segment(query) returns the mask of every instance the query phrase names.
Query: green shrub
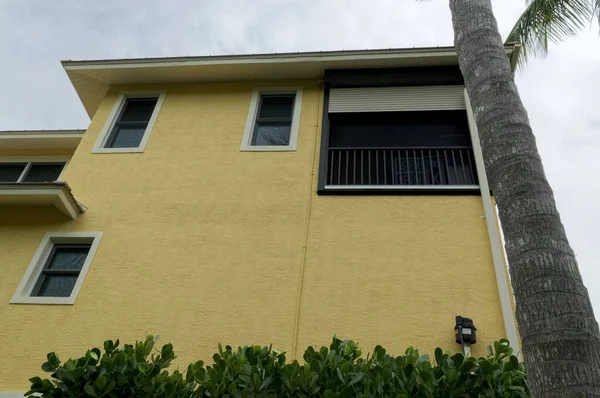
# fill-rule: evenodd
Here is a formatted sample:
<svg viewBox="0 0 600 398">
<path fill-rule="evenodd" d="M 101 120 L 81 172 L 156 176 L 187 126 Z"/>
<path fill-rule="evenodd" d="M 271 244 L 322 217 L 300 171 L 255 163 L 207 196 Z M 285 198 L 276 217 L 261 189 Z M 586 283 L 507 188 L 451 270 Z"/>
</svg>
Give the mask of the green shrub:
<svg viewBox="0 0 600 398">
<path fill-rule="evenodd" d="M 420 356 L 417 350 L 408 347 L 404 355 L 396 357 L 390 355 L 379 345 L 364 359 L 357 345 L 353 341 L 334 338 L 329 348 L 323 346 L 317 351 L 311 346 L 305 351 L 303 365 L 296 361 L 287 364 L 285 355 L 267 347 L 253 346 L 234 349 L 220 346 L 211 366 L 204 366 L 202 360 L 189 365 L 185 374 L 175 370 L 172 374 L 166 370 L 176 356 L 171 344 L 164 345 L 160 351 L 154 350 L 155 339 L 150 335 L 145 341 L 119 348 L 119 341 L 105 341 L 103 354 L 99 348 L 90 349 L 83 357 L 62 363 L 54 352 L 47 355 L 48 361 L 42 365 L 42 370 L 51 373 L 52 381 L 38 377 L 31 378 L 31 389 L 26 395 L 37 394 L 43 397 L 242 397 L 491 397 L 529 397 L 523 364 L 514 356 L 507 340 L 502 340 L 489 347 L 489 356 L 485 358 L 466 357 L 436 349 L 433 364 L 428 355 Z"/>
</svg>

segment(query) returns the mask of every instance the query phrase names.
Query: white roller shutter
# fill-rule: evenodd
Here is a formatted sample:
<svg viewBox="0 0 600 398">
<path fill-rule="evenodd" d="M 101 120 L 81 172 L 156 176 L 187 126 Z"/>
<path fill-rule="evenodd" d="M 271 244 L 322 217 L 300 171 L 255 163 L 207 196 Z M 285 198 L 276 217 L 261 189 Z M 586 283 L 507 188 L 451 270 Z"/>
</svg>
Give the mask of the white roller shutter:
<svg viewBox="0 0 600 398">
<path fill-rule="evenodd" d="M 372 112 L 414 111 L 427 110 L 455 110 L 466 109 L 464 97 L 464 86 L 460 85 L 450 86 L 426 86 L 392 87 L 348 88 L 330 89 L 329 113 Z"/>
</svg>

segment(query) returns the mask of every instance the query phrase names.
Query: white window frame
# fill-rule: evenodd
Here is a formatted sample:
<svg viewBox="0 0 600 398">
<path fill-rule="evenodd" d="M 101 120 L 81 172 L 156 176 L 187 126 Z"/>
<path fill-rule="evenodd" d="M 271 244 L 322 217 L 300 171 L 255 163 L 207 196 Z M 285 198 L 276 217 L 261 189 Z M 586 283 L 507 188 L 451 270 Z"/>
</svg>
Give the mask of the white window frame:
<svg viewBox="0 0 600 398">
<path fill-rule="evenodd" d="M 251 100 L 248 115 L 240 149 L 242 151 L 295 151 L 297 146 L 299 126 L 301 114 L 303 88 L 258 88 L 254 89 Z M 295 94 L 294 105 L 292 113 L 292 121 L 290 131 L 290 140 L 288 145 L 257 146 L 251 144 L 252 139 L 255 132 L 256 119 L 258 115 L 260 100 L 261 95 L 269 95 L 272 94 Z"/>
<path fill-rule="evenodd" d="M 103 232 L 47 232 L 44 236 L 32 259 L 13 296 L 9 303 L 16 304 L 57 304 L 70 305 L 74 304 L 94 257 L 102 236 Z M 82 267 L 77 280 L 69 297 L 44 297 L 30 296 L 34 288 L 50 255 L 55 244 L 92 244 Z"/>
<path fill-rule="evenodd" d="M 160 91 L 139 91 L 121 92 L 118 97 L 96 142 L 91 153 L 139 153 L 144 151 L 165 98 L 166 94 L 166 90 Z M 108 148 L 104 147 L 128 99 L 145 98 L 151 98 L 158 97 L 157 102 L 138 147 L 120 148 Z"/>
<path fill-rule="evenodd" d="M 62 181 L 62 179 L 71 159 L 71 156 L 33 156 L 35 157 L 27 156 L 0 156 L 0 164 L 7 163 L 28 163 L 16 182 L 20 184 L 29 171 L 33 163 L 59 163 L 64 162 L 65 164 L 61 172 L 56 181 Z"/>
</svg>

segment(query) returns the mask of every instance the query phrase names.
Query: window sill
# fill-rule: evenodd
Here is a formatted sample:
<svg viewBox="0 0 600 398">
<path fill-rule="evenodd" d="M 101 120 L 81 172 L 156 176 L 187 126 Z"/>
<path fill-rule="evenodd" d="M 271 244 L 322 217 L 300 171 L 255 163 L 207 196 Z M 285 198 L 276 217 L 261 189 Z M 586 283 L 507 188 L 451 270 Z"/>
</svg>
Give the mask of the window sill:
<svg viewBox="0 0 600 398">
<path fill-rule="evenodd" d="M 450 185 L 446 186 L 434 185 L 404 185 L 400 186 L 384 185 L 327 185 L 316 192 L 321 195 L 363 195 L 368 194 L 379 195 L 480 195 L 480 185 Z"/>
<path fill-rule="evenodd" d="M 142 153 L 144 152 L 144 148 L 139 147 L 137 148 L 94 148 L 91 153 Z"/>
<path fill-rule="evenodd" d="M 285 152 L 296 151 L 296 147 L 286 146 L 247 146 L 240 148 L 240 151 L 269 152 Z"/>
<path fill-rule="evenodd" d="M 25 297 L 20 297 L 14 297 L 10 300 L 10 304 L 26 304 L 59 305 L 74 305 L 76 297 L 30 297 L 32 296 Z"/>
<path fill-rule="evenodd" d="M 23 183 L 0 183 L 0 205 L 7 206 L 53 206 L 66 215 L 75 221 L 86 209 L 86 207 L 77 202 L 71 192 L 70 188 L 66 182 L 50 182 L 34 183 L 25 182 Z"/>
</svg>

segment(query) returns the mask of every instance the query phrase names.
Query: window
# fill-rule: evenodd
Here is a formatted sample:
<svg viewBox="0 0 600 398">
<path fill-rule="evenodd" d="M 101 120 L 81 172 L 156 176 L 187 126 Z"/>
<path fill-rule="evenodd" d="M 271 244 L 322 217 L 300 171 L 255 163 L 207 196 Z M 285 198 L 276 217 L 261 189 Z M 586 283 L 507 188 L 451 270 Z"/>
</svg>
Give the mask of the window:
<svg viewBox="0 0 600 398">
<path fill-rule="evenodd" d="M 300 89 L 286 90 L 269 91 L 255 90 L 251 101 L 249 114 L 242 143 L 241 150 L 267 151 L 296 150 L 301 105 L 302 93 L 301 88 Z"/>
<path fill-rule="evenodd" d="M 58 180 L 67 162 L 8 162 L 4 163 L 0 162 L 0 182 L 53 182 Z"/>
<path fill-rule="evenodd" d="M 161 106 L 164 100 L 165 92 L 157 93 L 137 93 L 121 94 L 116 102 L 104 128 L 99 137 L 93 150 L 94 153 L 127 152 L 142 152 L 145 147 Z"/>
<path fill-rule="evenodd" d="M 102 233 L 94 232 L 77 232 L 73 233 L 47 233 L 44 237 L 34 256 L 10 303 L 47 304 L 73 304 L 78 294 L 98 246 Z"/>
<path fill-rule="evenodd" d="M 30 296 L 59 297 L 69 297 L 80 273 L 91 246 L 90 244 L 76 244 L 72 245 L 64 244 L 55 244 L 52 249 L 44 266 L 33 290 Z"/>
</svg>

